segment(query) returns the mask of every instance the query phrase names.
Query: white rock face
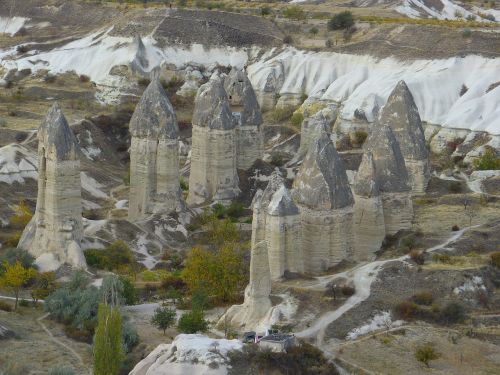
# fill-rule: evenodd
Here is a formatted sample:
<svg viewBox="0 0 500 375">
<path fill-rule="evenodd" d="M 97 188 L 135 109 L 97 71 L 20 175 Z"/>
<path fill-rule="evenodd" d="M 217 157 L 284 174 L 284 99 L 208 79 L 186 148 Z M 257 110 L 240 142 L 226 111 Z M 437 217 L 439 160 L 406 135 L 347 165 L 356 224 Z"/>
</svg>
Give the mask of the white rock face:
<svg viewBox="0 0 500 375">
<path fill-rule="evenodd" d="M 324 132 L 330 132 L 331 130 L 329 125 L 333 119 L 329 116 L 330 110 L 326 109 L 325 111 L 320 111 L 312 117 L 304 119 L 301 125 L 301 133 L 300 146 L 295 159 L 298 160 L 305 156 L 312 142 L 320 136 Z"/>
<path fill-rule="evenodd" d="M 26 179 L 37 179 L 38 177 L 36 155 L 32 152 L 23 146 L 18 144 L 10 144 L 0 148 L 0 182 L 4 182 L 8 184 L 12 184 L 15 182 L 20 183 L 24 183 Z"/>
<path fill-rule="evenodd" d="M 237 350 L 241 350 L 243 344 L 238 340 L 214 339 L 198 334 L 179 334 L 171 344 L 161 344 L 144 359 L 136 365 L 129 375 L 223 375 L 227 374 L 227 355 L 229 351 Z M 213 363 L 217 364 L 217 368 L 212 368 L 208 366 Z"/>
<path fill-rule="evenodd" d="M 130 124 L 131 138 L 130 163 L 130 179 L 129 220 L 134 221 L 139 220 L 156 213 L 168 213 L 175 210 L 181 210 L 184 206 L 181 196 L 179 177 L 179 162 L 178 129 L 176 117 L 171 104 L 165 92 L 157 79 L 153 80 L 145 91 L 133 115 Z"/>
<path fill-rule="evenodd" d="M 189 180 L 188 204 L 200 204 L 211 201 L 228 201 L 236 197 L 239 193 L 237 169 L 237 136 L 235 126 L 226 93 L 220 77 L 214 76 L 205 84 L 200 87 L 196 97 L 193 118 L 191 161 L 191 168 Z"/>
<path fill-rule="evenodd" d="M 81 243 L 83 236 L 79 148 L 77 142 L 64 117 L 58 105 L 56 103 L 49 111 L 38 132 L 38 174 L 38 193 L 36 210 L 32 219 L 25 229 L 17 247 L 26 249 L 37 258 L 48 270 L 52 265 L 47 263 L 48 258 L 53 260 L 53 265 L 66 263 L 76 268 L 86 268 L 86 263 L 81 247 Z"/>
</svg>

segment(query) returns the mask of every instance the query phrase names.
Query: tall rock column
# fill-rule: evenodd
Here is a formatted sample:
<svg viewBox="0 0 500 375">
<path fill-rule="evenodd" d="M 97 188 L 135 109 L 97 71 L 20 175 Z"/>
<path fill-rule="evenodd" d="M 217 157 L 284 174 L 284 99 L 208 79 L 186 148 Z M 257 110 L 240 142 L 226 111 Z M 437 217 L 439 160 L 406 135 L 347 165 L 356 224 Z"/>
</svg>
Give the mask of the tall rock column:
<svg viewBox="0 0 500 375">
<path fill-rule="evenodd" d="M 370 152 L 373 156 L 377 183 L 381 194 L 383 207 L 385 227 L 385 234 L 392 235 L 396 233 L 400 230 L 410 229 L 412 225 L 413 211 L 411 196 L 411 189 L 408 174 L 402 154 L 397 140 L 390 127 L 376 124 L 367 139 L 364 146 L 365 152 Z"/>
<path fill-rule="evenodd" d="M 178 135 L 178 127 L 175 113 L 166 93 L 156 77 L 145 90 L 141 99 L 135 110 L 130 122 L 131 141 L 130 162 L 130 182 L 129 217 L 131 221 L 139 220 L 156 213 L 168 213 L 182 208 L 184 204 L 181 197 L 179 174 Z"/>
<path fill-rule="evenodd" d="M 246 170 L 251 167 L 254 162 L 262 157 L 263 147 L 263 138 L 261 130 L 261 125 L 263 121 L 261 111 L 253 88 L 244 70 L 237 70 L 234 67 L 224 81 L 224 86 L 228 96 L 235 123 L 236 121 L 237 145 L 237 168 Z"/>
<path fill-rule="evenodd" d="M 426 144 L 422 125 L 418 110 L 413 97 L 408 87 L 404 81 L 400 81 L 393 90 L 388 99 L 380 114 L 379 123 L 391 127 L 398 142 L 402 152 L 408 172 L 411 186 L 414 193 L 421 193 L 425 192 L 430 176 L 430 169 Z"/>
<path fill-rule="evenodd" d="M 68 264 L 76 268 L 87 268 L 81 245 L 83 234 L 79 147 L 76 139 L 58 105 L 54 104 L 38 129 L 38 189 L 37 204 L 35 214 L 23 233 L 17 247 L 26 249 L 35 256 L 42 270 L 55 269 L 62 264 Z"/>
<path fill-rule="evenodd" d="M 290 191 L 282 184 L 280 188 L 274 193 L 267 209 L 266 230 L 266 239 L 268 247 L 269 265 L 272 280 L 276 280 L 282 277 L 286 271 L 302 273 L 304 270 L 301 243 L 301 224 L 299 212 L 297 207 L 291 198 Z"/>
<path fill-rule="evenodd" d="M 300 210 L 302 229 L 302 241 L 305 272 L 314 274 L 325 270 L 352 255 L 352 229 L 353 207 L 354 202 L 344 165 L 331 140 L 328 133 L 324 132 L 311 144 L 293 184 L 294 190 L 293 196 Z"/>
<path fill-rule="evenodd" d="M 239 193 L 237 169 L 237 139 L 235 126 L 226 93 L 220 77 L 214 76 L 208 82 L 200 87 L 196 97 L 193 118 L 191 161 L 188 202 L 192 204 L 202 204 L 212 200 L 219 201 L 228 201 L 236 197 Z"/>
<path fill-rule="evenodd" d="M 383 204 L 379 189 L 373 156 L 370 152 L 365 152 L 353 183 L 354 201 L 355 199 L 353 224 L 354 238 L 354 258 L 358 261 L 362 261 L 373 260 L 375 252 L 379 250 L 385 237 L 385 228 Z"/>
</svg>

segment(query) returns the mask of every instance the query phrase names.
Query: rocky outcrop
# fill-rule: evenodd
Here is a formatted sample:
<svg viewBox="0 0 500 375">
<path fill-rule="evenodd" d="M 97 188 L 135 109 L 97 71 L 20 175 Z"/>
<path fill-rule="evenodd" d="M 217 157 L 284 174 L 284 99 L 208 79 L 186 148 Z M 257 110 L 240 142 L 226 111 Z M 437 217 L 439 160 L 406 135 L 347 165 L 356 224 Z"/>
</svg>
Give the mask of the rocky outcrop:
<svg viewBox="0 0 500 375">
<path fill-rule="evenodd" d="M 422 125 L 418 110 L 412 95 L 408 87 L 404 81 L 399 81 L 389 97 L 380 114 L 379 121 L 380 124 L 390 126 L 400 146 L 408 172 L 412 189 L 414 193 L 424 193 L 430 178 L 430 169 L 426 144 Z"/>
<path fill-rule="evenodd" d="M 51 108 L 38 130 L 38 189 L 37 204 L 34 216 L 23 232 L 18 247 L 26 249 L 37 258 L 37 262 L 42 270 L 53 270 L 64 264 L 68 264 L 76 268 L 87 268 L 81 245 L 83 234 L 80 168 L 80 151 L 76 139 L 59 107 L 56 102 Z"/>
<path fill-rule="evenodd" d="M 332 120 L 328 115 L 329 114 L 329 110 L 325 111 L 320 111 L 316 113 L 313 117 L 309 117 L 305 119 L 302 123 L 301 128 L 301 133 L 300 146 L 296 158 L 297 160 L 303 158 L 306 154 L 312 142 L 320 136 L 324 132 L 329 133 L 331 130 L 329 125 Z"/>
<path fill-rule="evenodd" d="M 276 280 L 282 277 L 285 273 L 285 271 L 302 273 L 304 269 L 303 265 L 304 261 L 302 254 L 301 241 L 301 223 L 299 211 L 297 207 L 293 201 L 289 190 L 282 184 L 274 194 L 267 208 L 266 231 L 266 239 L 268 246 L 269 265 L 272 280 Z"/>
<path fill-rule="evenodd" d="M 304 262 L 304 271 L 310 273 L 319 273 L 338 263 L 352 255 L 352 226 L 353 206 L 354 202 L 344 165 L 331 140 L 328 133 L 323 132 L 311 145 L 293 184 L 294 190 L 294 199 L 300 209 L 302 233 L 302 243 Z"/>
<path fill-rule="evenodd" d="M 246 170 L 251 167 L 254 162 L 262 157 L 263 141 L 261 129 L 260 127 L 263 122 L 259 104 L 252 86 L 244 70 L 240 70 L 233 68 L 224 81 L 224 88 L 227 93 L 236 126 L 237 144 L 237 168 Z"/>
<path fill-rule="evenodd" d="M 370 260 L 374 258 L 374 253 L 379 250 L 385 237 L 385 227 L 383 205 L 378 183 L 373 156 L 370 152 L 366 152 L 363 157 L 357 173 L 354 180 L 353 189 L 355 203 L 354 208 L 353 228 L 354 236 L 354 256 L 355 260 L 360 261 Z"/>
<path fill-rule="evenodd" d="M 236 197 L 239 193 L 237 169 L 237 136 L 234 122 L 226 93 L 223 86 L 221 78 L 214 75 L 207 83 L 201 86 L 197 93 L 192 121 L 193 125 L 192 134 L 191 167 L 189 182 L 189 188 L 188 203 L 193 204 L 201 204 L 212 200 L 221 201 L 228 201 Z"/>
<path fill-rule="evenodd" d="M 130 155 L 130 180 L 129 219 L 133 221 L 142 219 L 152 214 L 161 213 L 166 213 L 183 208 L 179 179 L 178 128 L 176 117 L 172 106 L 158 79 L 154 78 L 146 89 L 130 121 L 131 144 Z"/>
<path fill-rule="evenodd" d="M 403 156 L 396 138 L 390 127 L 378 124 L 373 129 L 366 141 L 364 148 L 366 153 L 372 153 L 376 180 L 381 195 L 384 215 L 385 234 L 392 235 L 403 229 L 410 229 L 412 224 L 413 210 L 411 196 L 411 187 L 408 174 Z"/>
<path fill-rule="evenodd" d="M 266 315 L 272 306 L 270 298 L 271 288 L 271 275 L 269 265 L 267 241 L 260 241 L 251 249 L 250 276 L 249 284 L 245 290 L 244 304 L 240 305 L 235 305 L 231 307 L 221 319 L 218 324 L 227 323 L 236 327 L 248 327 L 253 329 L 259 325 Z"/>
</svg>

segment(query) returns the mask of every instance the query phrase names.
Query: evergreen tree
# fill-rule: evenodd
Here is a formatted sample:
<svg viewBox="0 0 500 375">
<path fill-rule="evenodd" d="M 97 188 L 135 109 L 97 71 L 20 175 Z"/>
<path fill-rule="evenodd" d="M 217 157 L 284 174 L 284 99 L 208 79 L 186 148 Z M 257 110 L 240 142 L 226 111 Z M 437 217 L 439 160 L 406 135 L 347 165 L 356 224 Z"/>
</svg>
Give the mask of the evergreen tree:
<svg viewBox="0 0 500 375">
<path fill-rule="evenodd" d="M 94 375 L 116 375 L 118 374 L 124 358 L 122 339 L 122 319 L 118 309 L 101 303 L 98 310 L 98 324 L 95 332 L 93 353 L 94 355 Z"/>
</svg>

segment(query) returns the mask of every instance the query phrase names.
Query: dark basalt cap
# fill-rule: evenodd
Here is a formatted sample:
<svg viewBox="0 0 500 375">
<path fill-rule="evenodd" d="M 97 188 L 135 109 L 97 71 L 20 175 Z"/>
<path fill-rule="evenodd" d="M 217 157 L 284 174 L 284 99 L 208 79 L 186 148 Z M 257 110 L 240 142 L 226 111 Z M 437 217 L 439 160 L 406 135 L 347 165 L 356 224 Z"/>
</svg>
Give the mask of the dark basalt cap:
<svg viewBox="0 0 500 375">
<path fill-rule="evenodd" d="M 62 112 L 57 102 L 49 109 L 49 110 L 45 118 L 39 128 L 37 136 L 40 144 L 41 144 L 46 148 L 47 152 L 56 156 L 57 160 L 77 160 L 79 157 L 79 145 Z"/>
<path fill-rule="evenodd" d="M 343 163 L 332 142 L 328 133 L 322 132 L 318 138 L 313 141 L 305 157 L 302 165 L 293 184 L 294 188 L 294 199 L 299 203 L 315 209 L 338 209 L 352 205 L 354 203 L 345 168 Z"/>
<path fill-rule="evenodd" d="M 207 127 L 211 129 L 226 130 L 230 130 L 234 128 L 236 124 L 233 121 L 232 115 L 227 96 L 223 86 L 221 78 L 217 76 L 213 76 L 210 80 L 199 88 L 195 100 L 195 105 L 192 120 L 193 125 L 196 125 L 202 127 Z"/>
<path fill-rule="evenodd" d="M 427 158 L 427 151 L 423 129 L 417 106 L 411 93 L 408 87 L 404 81 L 399 81 L 389 97 L 380 114 L 379 121 L 380 124 L 390 126 L 399 143 L 400 147 L 405 159 L 409 158 L 419 160 Z"/>
<path fill-rule="evenodd" d="M 365 152 L 372 152 L 378 186 L 381 192 L 405 192 L 410 191 L 407 169 L 398 143 L 393 132 L 389 126 L 384 126 L 376 123 L 365 143 Z"/>
<path fill-rule="evenodd" d="M 141 137 L 150 137 L 155 138 L 164 137 L 170 139 L 178 139 L 178 127 L 175 113 L 166 93 L 157 77 L 155 77 L 148 86 L 144 92 L 134 112 L 130 121 L 130 131 L 132 136 Z"/>
<path fill-rule="evenodd" d="M 379 195 L 379 190 L 374 161 L 373 160 L 373 156 L 371 152 L 367 151 L 363 155 L 359 168 L 353 183 L 353 190 L 356 195 L 369 198 Z"/>
</svg>

